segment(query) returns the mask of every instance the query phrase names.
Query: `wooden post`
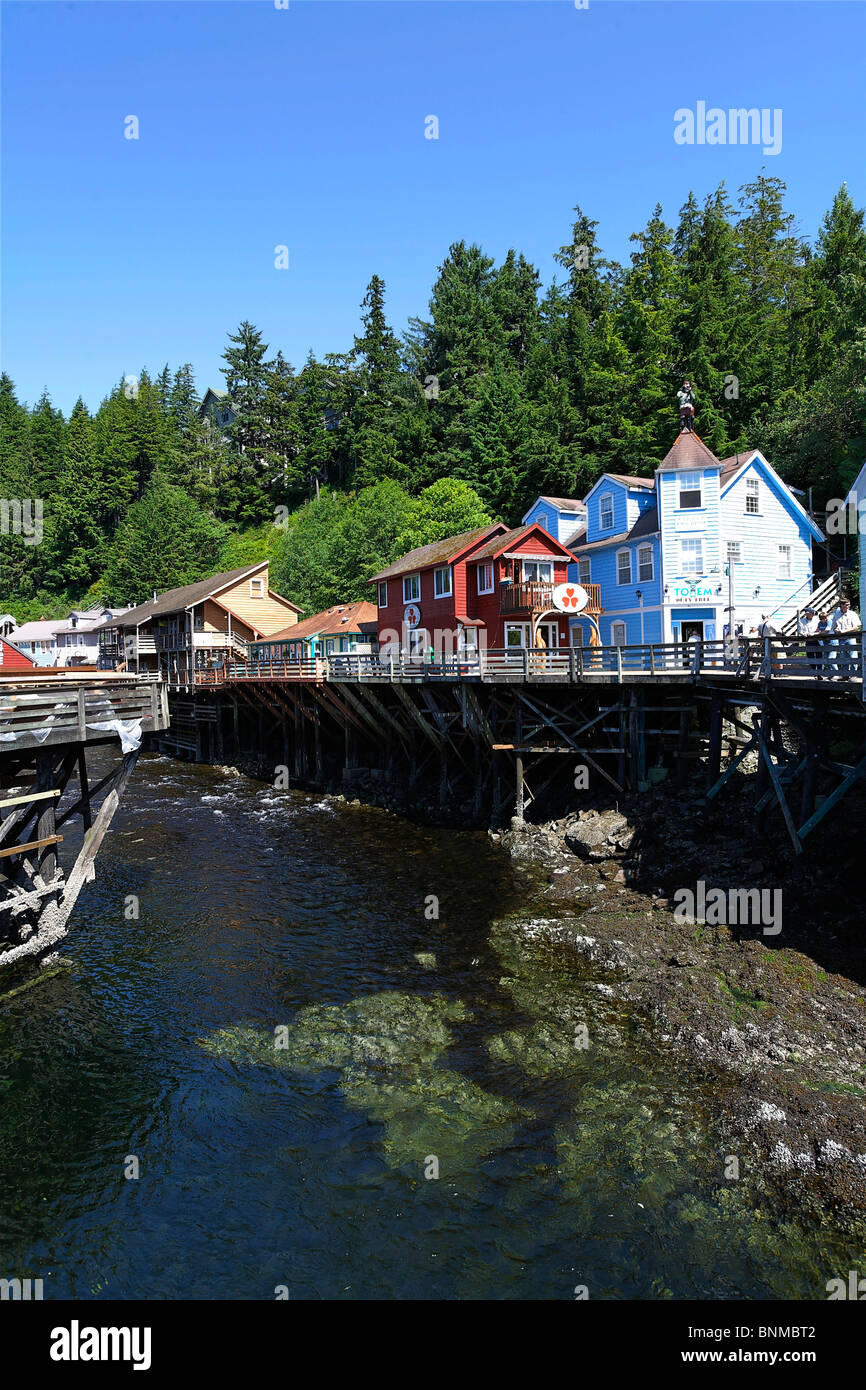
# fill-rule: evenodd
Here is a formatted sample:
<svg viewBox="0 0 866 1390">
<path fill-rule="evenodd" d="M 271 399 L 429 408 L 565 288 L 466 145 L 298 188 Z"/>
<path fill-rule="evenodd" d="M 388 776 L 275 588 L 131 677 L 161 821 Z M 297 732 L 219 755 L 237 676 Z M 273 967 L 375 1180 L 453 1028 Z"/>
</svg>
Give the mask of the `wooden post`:
<svg viewBox="0 0 866 1390">
<path fill-rule="evenodd" d="M 41 808 L 37 820 L 37 839 L 53 839 L 56 834 L 55 820 L 56 802 L 54 798 L 47 798 L 39 804 Z M 57 854 L 55 846 L 56 840 L 40 851 L 37 857 L 37 866 L 39 874 L 45 883 L 49 883 L 55 878 L 57 870 Z M 42 751 L 36 755 L 37 773 L 46 780 L 53 780 L 54 772 L 54 755 Z"/>
<path fill-rule="evenodd" d="M 682 707 L 680 712 L 677 758 L 677 786 L 682 787 L 686 784 L 688 773 L 687 758 L 689 735 L 690 712 L 686 707 Z"/>
</svg>

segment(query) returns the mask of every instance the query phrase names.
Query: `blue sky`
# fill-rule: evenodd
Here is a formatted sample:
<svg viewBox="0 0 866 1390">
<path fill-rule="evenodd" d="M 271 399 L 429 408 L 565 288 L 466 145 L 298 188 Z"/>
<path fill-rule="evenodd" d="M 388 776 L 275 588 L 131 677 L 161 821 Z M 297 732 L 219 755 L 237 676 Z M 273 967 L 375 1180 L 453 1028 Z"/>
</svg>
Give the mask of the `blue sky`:
<svg viewBox="0 0 866 1390">
<path fill-rule="evenodd" d="M 658 200 L 671 223 L 691 187 L 701 196 L 724 178 L 732 192 L 762 168 L 785 179 L 802 232 L 811 238 L 843 179 L 860 207 L 866 202 L 863 54 L 866 49 L 866 6 L 857 3 L 590 0 L 585 11 L 568 0 L 454 1 L 291 0 L 287 11 L 268 0 L 110 0 L 106 3 L 7 2 L 2 5 L 3 187 L 3 364 L 28 402 L 45 387 L 67 413 L 80 392 L 92 409 L 123 374 L 192 361 L 200 388 L 223 385 L 220 359 L 227 333 L 246 317 L 300 369 L 309 347 L 318 354 L 350 348 L 364 290 L 373 272 L 386 279 L 389 317 L 399 332 L 411 315 L 424 315 L 437 268 L 455 239 L 476 240 L 499 261 L 511 245 L 537 264 L 546 285 L 554 274 L 553 252 L 568 239 L 575 203 L 596 219 L 606 255 L 626 259 L 629 234 L 643 226 Z M 674 140 L 674 111 L 706 106 L 782 108 L 784 142 L 774 157 L 751 145 L 678 145 Z M 289 270 L 274 269 L 274 247 L 289 247 Z M 139 140 L 124 139 L 124 119 L 138 116 Z M 439 140 L 425 139 L 425 117 L 438 116 Z"/>
</svg>

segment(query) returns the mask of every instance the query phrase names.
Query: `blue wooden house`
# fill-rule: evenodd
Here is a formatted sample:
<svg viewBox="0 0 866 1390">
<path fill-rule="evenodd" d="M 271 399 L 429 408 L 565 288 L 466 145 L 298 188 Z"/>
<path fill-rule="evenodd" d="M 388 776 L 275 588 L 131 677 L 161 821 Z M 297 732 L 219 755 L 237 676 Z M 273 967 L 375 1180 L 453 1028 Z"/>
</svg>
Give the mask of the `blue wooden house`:
<svg viewBox="0 0 866 1390">
<path fill-rule="evenodd" d="M 681 433 L 651 478 L 604 473 L 586 496 L 586 528 L 569 542 L 578 569 L 573 578 L 600 586 L 600 632 L 603 645 L 685 641 L 694 634 L 707 640 L 722 638 L 729 623 L 748 634 L 767 613 L 778 626 L 795 618 L 813 590 L 812 540 L 824 540 L 821 531 L 759 450 L 750 450 L 720 461 L 694 433 Z M 572 643 L 590 645 L 590 621 L 579 617 L 572 620 Z M 531 511 L 535 516 L 546 500 L 540 498 Z"/>
<path fill-rule="evenodd" d="M 557 540 L 567 546 L 584 531 L 586 523 L 586 507 L 584 502 L 578 499 L 547 496 L 539 496 L 522 519 L 524 525 L 538 524 Z M 569 568 L 569 580 L 577 579 L 576 569 Z"/>
</svg>

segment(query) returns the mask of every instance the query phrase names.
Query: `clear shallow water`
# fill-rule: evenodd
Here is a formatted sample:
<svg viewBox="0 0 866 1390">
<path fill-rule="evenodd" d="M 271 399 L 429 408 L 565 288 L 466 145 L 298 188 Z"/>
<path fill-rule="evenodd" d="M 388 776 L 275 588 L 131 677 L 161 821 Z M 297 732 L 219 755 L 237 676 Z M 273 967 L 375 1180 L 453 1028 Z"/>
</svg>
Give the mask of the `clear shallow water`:
<svg viewBox="0 0 866 1390">
<path fill-rule="evenodd" d="M 144 757 L 99 857 L 97 881 L 84 889 L 64 954 L 72 964 L 0 1010 L 0 1276 L 43 1277 L 46 1297 L 269 1299 L 284 1284 L 293 1298 L 572 1298 L 579 1284 L 594 1298 L 826 1298 L 825 1281 L 866 1265 L 862 1232 L 802 1221 L 743 1183 L 723 1181 L 723 1156 L 708 1139 L 703 1102 L 686 1072 L 665 1057 L 637 1021 L 614 1006 L 585 962 L 539 936 L 494 922 L 519 907 L 507 862 L 480 836 L 420 829 L 378 812 L 275 791 L 213 769 Z M 440 921 L 424 920 L 428 895 L 440 898 Z M 140 919 L 123 916 L 128 894 L 140 895 Z M 140 1178 L 124 1179 L 126 1155 L 139 1157 Z M 588 1026 L 591 1047 L 574 1046 L 582 1023 Z"/>
</svg>

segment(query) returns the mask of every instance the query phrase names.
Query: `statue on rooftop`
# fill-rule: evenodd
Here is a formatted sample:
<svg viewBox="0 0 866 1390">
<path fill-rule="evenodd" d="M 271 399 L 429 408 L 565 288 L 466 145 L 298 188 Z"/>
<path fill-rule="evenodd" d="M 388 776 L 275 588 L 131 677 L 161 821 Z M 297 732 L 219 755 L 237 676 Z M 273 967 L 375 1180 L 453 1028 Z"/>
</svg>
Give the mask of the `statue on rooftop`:
<svg viewBox="0 0 866 1390">
<path fill-rule="evenodd" d="M 682 389 L 677 394 L 679 404 L 681 432 L 693 432 L 695 405 L 695 398 L 689 380 L 685 378 Z"/>
</svg>

